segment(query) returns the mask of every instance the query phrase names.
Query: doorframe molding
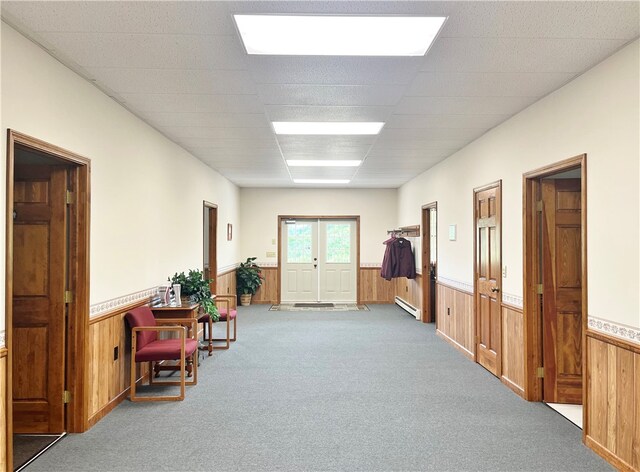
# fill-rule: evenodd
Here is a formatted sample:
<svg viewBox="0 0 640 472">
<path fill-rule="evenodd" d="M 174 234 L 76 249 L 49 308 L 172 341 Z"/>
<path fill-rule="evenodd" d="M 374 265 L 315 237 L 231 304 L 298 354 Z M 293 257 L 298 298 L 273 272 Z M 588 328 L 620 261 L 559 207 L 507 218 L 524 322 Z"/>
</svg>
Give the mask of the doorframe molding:
<svg viewBox="0 0 640 472">
<path fill-rule="evenodd" d="M 278 215 L 277 224 L 277 264 L 276 287 L 277 298 L 276 302 L 279 306 L 281 302 L 281 279 L 282 257 L 282 244 L 281 240 L 282 234 L 282 221 L 288 219 L 295 219 L 338 220 L 342 219 L 355 220 L 356 224 L 356 285 L 357 297 L 356 302 L 359 306 L 361 302 L 360 277 L 360 215 Z"/>
<path fill-rule="evenodd" d="M 539 278 L 539 240 L 538 235 L 539 227 L 536 216 L 536 197 L 539 193 L 541 178 L 565 171 L 579 168 L 581 172 L 581 228 L 582 322 L 582 355 L 583 405 L 587 405 L 586 360 L 586 347 L 587 315 L 588 311 L 587 304 L 588 284 L 587 271 L 587 154 L 582 154 L 527 172 L 523 174 L 523 311 L 525 328 L 524 333 L 524 350 L 525 398 L 530 401 L 543 401 L 542 379 L 536 377 L 536 368 L 542 365 L 542 321 L 541 308 L 535 287 Z M 583 436 L 587 429 L 587 408 L 583 407 Z"/>
<path fill-rule="evenodd" d="M 207 201 L 203 199 L 203 209 L 207 209 L 209 212 L 209 227 L 207 228 L 209 239 L 209 260 L 207 261 L 209 265 L 209 273 L 212 280 L 210 287 L 213 294 L 217 293 L 217 237 L 218 215 L 218 205 Z M 211 212 L 215 209 L 214 237 L 211 239 Z M 214 264 L 211 264 L 211 257 L 212 251 L 215 256 L 214 259 Z M 205 222 L 204 211 L 203 214 L 203 227 L 204 229 Z"/>
<path fill-rule="evenodd" d="M 474 341 L 474 361 L 478 364 L 478 341 L 479 337 L 478 330 L 480 324 L 478 321 L 479 311 L 477 307 L 478 305 L 479 294 L 477 280 L 477 273 L 478 269 L 477 258 L 477 227 L 476 229 L 477 215 L 476 199 L 478 193 L 494 188 L 497 188 L 500 193 L 500 220 L 499 224 L 500 240 L 500 267 L 502 270 L 502 179 L 474 188 L 472 205 L 473 211 L 473 222 L 472 226 L 473 230 L 473 317 L 474 327 L 473 325 Z M 502 333 L 502 277 L 500 277 L 500 289 L 497 302 L 500 309 L 500 329 Z M 497 377 L 502 379 L 502 339 L 500 339 L 500 346 L 499 359 L 500 365 L 497 370 L 498 374 Z"/>
<path fill-rule="evenodd" d="M 436 235 L 438 230 L 437 217 L 437 200 L 433 202 L 423 205 L 421 209 L 422 229 L 422 296 L 422 306 L 423 314 L 422 319 L 423 323 L 432 323 L 436 321 L 435 313 L 431 313 L 431 295 L 430 286 L 431 282 L 430 265 L 431 242 L 430 237 L 431 227 L 429 215 L 431 209 L 436 209 Z M 436 267 L 435 271 L 436 279 L 438 270 L 437 259 L 438 245 L 436 242 Z M 437 299 L 437 290 L 434 294 L 434 299 Z"/>
<path fill-rule="evenodd" d="M 7 467 L 13 469 L 12 359 L 13 273 L 13 229 L 15 145 L 23 146 L 63 161 L 70 166 L 69 171 L 72 190 L 76 196 L 76 211 L 70 214 L 69 288 L 75 293 L 74 302 L 69 305 L 68 322 L 65 334 L 66 342 L 65 389 L 71 391 L 71 401 L 66 408 L 65 429 L 69 432 L 84 432 L 87 428 L 88 399 L 86 394 L 88 383 L 88 351 L 90 268 L 89 250 L 90 238 L 90 179 L 91 163 L 90 159 L 28 135 L 9 129 L 7 133 L 6 171 L 5 296 L 5 316 L 6 346 L 8 351 L 6 395 L 7 407 L 6 423 L 7 439 Z"/>
</svg>

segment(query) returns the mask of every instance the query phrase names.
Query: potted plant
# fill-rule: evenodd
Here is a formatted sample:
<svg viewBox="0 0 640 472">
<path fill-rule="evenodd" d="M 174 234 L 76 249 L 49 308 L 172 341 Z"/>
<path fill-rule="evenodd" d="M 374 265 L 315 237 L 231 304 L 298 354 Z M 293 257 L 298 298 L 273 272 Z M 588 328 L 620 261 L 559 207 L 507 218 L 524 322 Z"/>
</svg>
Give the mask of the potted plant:
<svg viewBox="0 0 640 472">
<path fill-rule="evenodd" d="M 219 320 L 219 313 L 212 297 L 210 286 L 212 279 L 205 279 L 202 271 L 196 269 L 189 270 L 187 274 L 183 272 L 175 274 L 167 280 L 172 284 L 180 284 L 180 288 L 181 298 L 184 297 L 192 301 L 199 303 L 203 312 L 209 314 L 214 322 Z"/>
<path fill-rule="evenodd" d="M 241 306 L 248 306 L 251 302 L 251 298 L 262 284 L 264 279 L 262 275 L 261 268 L 255 263 L 256 257 L 247 258 L 246 262 L 240 263 L 236 271 L 236 284 L 237 294 L 240 299 Z"/>
</svg>

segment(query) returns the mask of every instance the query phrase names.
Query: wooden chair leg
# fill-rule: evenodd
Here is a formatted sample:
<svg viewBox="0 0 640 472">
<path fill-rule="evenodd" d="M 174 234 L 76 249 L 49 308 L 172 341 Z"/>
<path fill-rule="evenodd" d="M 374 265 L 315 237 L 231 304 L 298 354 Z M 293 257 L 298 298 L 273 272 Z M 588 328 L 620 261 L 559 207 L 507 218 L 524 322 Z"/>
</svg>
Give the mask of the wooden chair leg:
<svg viewBox="0 0 640 472">
<path fill-rule="evenodd" d="M 233 318 L 233 338 L 231 338 L 231 341 L 234 342 L 236 341 L 237 335 L 237 314 L 235 318 Z"/>
<path fill-rule="evenodd" d="M 209 318 L 208 323 L 208 345 L 207 347 L 209 356 L 212 356 L 213 352 L 213 322 L 211 318 Z"/>
<path fill-rule="evenodd" d="M 230 316 L 227 316 L 226 321 L 226 339 L 224 338 L 217 338 L 212 340 L 215 341 L 224 341 L 226 342 L 225 346 L 216 346 L 212 349 L 219 350 L 225 350 L 229 349 L 230 345 Z"/>
</svg>

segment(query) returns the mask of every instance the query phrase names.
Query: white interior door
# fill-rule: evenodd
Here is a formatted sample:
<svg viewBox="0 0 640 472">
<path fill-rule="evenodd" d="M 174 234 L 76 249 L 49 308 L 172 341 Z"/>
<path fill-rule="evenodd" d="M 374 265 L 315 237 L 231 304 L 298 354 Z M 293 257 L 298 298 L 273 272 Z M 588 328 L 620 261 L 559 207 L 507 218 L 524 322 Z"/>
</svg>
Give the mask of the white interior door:
<svg viewBox="0 0 640 472">
<path fill-rule="evenodd" d="M 318 292 L 318 220 L 310 220 L 299 219 L 292 221 L 283 220 L 281 230 L 283 255 L 282 253 L 281 288 L 281 299 L 282 303 L 305 302 L 315 302 L 319 301 Z"/>
<path fill-rule="evenodd" d="M 357 299 L 357 256 L 356 221 L 345 219 L 297 219 L 295 220 L 283 220 L 281 230 L 282 240 L 281 301 L 285 303 L 306 302 L 330 302 L 355 303 Z"/>
<path fill-rule="evenodd" d="M 356 224 L 355 220 L 339 219 L 341 220 L 319 220 L 319 290 L 320 300 L 324 302 L 343 302 L 356 303 L 357 298 L 356 275 L 357 265 Z"/>
</svg>

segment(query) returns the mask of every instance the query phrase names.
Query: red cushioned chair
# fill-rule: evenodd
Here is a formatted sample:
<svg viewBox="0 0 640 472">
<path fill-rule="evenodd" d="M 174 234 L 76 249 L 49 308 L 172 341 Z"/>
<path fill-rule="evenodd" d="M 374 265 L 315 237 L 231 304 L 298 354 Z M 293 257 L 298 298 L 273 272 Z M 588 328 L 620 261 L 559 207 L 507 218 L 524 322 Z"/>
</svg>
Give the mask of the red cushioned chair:
<svg viewBox="0 0 640 472">
<path fill-rule="evenodd" d="M 193 377 L 192 381 L 187 385 L 197 385 L 197 339 L 187 338 L 187 328 L 179 325 L 190 324 L 195 325 L 197 319 L 156 319 L 148 306 L 142 306 L 132 310 L 126 314 L 126 319 L 131 329 L 131 380 L 130 401 L 182 401 L 185 396 L 186 376 Z M 150 396 L 144 397 L 136 396 L 136 362 L 149 362 L 149 385 L 180 385 L 180 394 L 175 396 Z M 179 366 L 174 367 L 180 371 L 180 381 L 153 381 L 153 362 L 172 361 L 179 360 Z M 158 339 L 158 332 L 172 332 L 180 334 L 178 339 Z M 158 326 L 167 324 L 170 326 Z"/>
<path fill-rule="evenodd" d="M 210 357 L 213 350 L 225 350 L 230 348 L 230 342 L 235 342 L 237 337 L 237 299 L 236 295 L 216 295 L 215 300 L 219 313 L 219 322 L 226 322 L 226 338 L 213 338 L 213 322 L 209 315 L 204 315 L 199 318 L 198 322 L 203 324 L 209 328 L 204 335 L 208 343 L 203 349 L 208 350 Z M 233 319 L 233 337 L 230 337 L 230 323 Z M 213 342 L 225 342 L 225 346 L 214 346 Z"/>
</svg>

